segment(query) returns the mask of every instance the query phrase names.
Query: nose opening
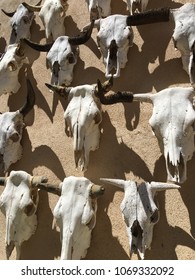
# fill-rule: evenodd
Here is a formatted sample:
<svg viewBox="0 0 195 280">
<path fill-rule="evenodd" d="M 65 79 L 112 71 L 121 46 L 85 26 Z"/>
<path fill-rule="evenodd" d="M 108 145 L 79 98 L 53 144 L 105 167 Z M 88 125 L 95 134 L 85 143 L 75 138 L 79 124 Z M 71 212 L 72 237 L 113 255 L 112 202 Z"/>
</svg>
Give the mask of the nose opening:
<svg viewBox="0 0 195 280">
<path fill-rule="evenodd" d="M 131 250 L 133 253 L 137 253 L 139 245 L 140 241 L 141 243 L 142 238 L 143 230 L 142 230 L 138 221 L 139 220 L 135 220 L 131 228 L 132 238 Z"/>
<path fill-rule="evenodd" d="M 120 73 L 120 66 L 118 60 L 118 47 L 115 40 L 113 39 L 110 44 L 108 52 L 107 60 L 106 64 L 107 66 L 106 73 L 106 77 L 108 78 L 112 76 L 116 78 L 117 77 L 119 77 Z"/>
<path fill-rule="evenodd" d="M 178 183 L 181 183 L 183 179 L 182 179 L 184 175 L 185 166 L 183 157 L 181 153 L 180 151 L 180 153 L 179 160 L 177 161 L 175 165 L 173 165 L 171 160 L 170 159 L 169 153 L 168 152 L 167 158 L 167 162 L 168 172 L 170 173 L 171 177 L 171 181 L 174 181 Z"/>
</svg>

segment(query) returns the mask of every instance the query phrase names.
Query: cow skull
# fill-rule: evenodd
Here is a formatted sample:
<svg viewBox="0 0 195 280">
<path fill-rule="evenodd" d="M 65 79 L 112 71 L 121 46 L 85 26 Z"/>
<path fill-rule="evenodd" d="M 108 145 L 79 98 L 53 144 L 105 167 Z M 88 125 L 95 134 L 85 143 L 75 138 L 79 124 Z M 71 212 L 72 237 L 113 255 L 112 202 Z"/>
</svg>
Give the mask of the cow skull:
<svg viewBox="0 0 195 280">
<path fill-rule="evenodd" d="M 90 245 L 91 239 L 91 234 L 94 227 L 96 223 L 97 197 L 104 194 L 104 188 L 93 184 L 91 181 L 84 177 L 77 177 L 71 176 L 64 179 L 58 186 L 45 184 L 44 183 L 37 185 L 40 189 L 54 193 L 59 195 L 60 197 L 54 209 L 53 215 L 56 220 L 56 222 L 60 229 L 61 241 L 62 245 L 61 252 L 61 259 L 67 260 L 84 258 L 86 256 L 87 250 Z"/>
<path fill-rule="evenodd" d="M 28 89 L 27 96 L 27 100 L 25 104 L 18 110 L 14 112 L 7 112 L 0 114 L 0 152 L 1 156 L 0 159 L 0 163 L 1 169 L 5 172 L 7 171 L 11 164 L 16 162 L 21 158 L 22 154 L 22 147 L 20 141 L 21 143 L 23 129 L 24 125 L 24 118 L 33 107 L 35 102 L 35 94 L 33 90 L 32 86 L 29 80 L 27 80 L 27 85 Z"/>
<path fill-rule="evenodd" d="M 68 99 L 69 103 L 66 109 L 64 114 L 65 124 L 65 132 L 67 136 L 73 137 L 73 142 L 74 156 L 76 169 L 79 165 L 82 171 L 87 169 L 89 162 L 89 153 L 99 148 L 100 134 L 100 130 L 99 125 L 102 120 L 102 116 L 100 99 L 98 97 L 98 85 L 84 85 L 73 87 L 62 87 L 46 84 L 50 89 L 62 96 Z M 112 78 L 100 87 L 105 92 L 109 91 L 112 85 Z"/>
<path fill-rule="evenodd" d="M 162 9 L 153 10 L 134 15 L 129 16 L 121 15 L 113 15 L 95 20 L 94 26 L 98 29 L 97 39 L 97 43 L 101 52 L 104 64 L 106 69 L 105 72 L 105 76 L 108 78 L 112 76 L 116 78 L 120 76 L 120 69 L 125 67 L 128 59 L 127 58 L 129 47 L 133 47 L 133 40 L 134 36 L 132 27 L 130 26 L 134 26 L 165 21 L 169 21 L 169 9 L 166 8 Z M 88 24 L 87 26 L 84 28 L 88 28 Z"/>
<path fill-rule="evenodd" d="M 48 52 L 47 57 L 47 63 L 51 71 L 51 83 L 57 85 L 61 85 L 63 84 L 67 86 L 71 84 L 73 77 L 73 70 L 78 58 L 79 52 L 79 45 L 84 44 L 89 40 L 93 27 L 94 22 L 92 22 L 88 30 L 84 32 L 78 37 L 74 37 L 62 36 L 57 38 L 54 43 L 42 45 L 34 43 L 25 39 L 24 40 L 29 46 L 38 51 Z"/>
<path fill-rule="evenodd" d="M 164 155 L 166 164 L 166 168 L 168 177 L 167 180 L 182 183 L 187 179 L 187 162 L 192 158 L 195 147 L 194 144 L 194 130 L 195 114 L 192 101 L 194 94 L 193 88 L 185 88 L 178 87 L 174 88 L 165 89 L 153 95 L 151 94 L 138 94 L 134 95 L 134 101 L 145 101 L 153 103 L 153 113 L 149 121 L 154 133 L 158 140 L 161 151 Z"/>
<path fill-rule="evenodd" d="M 35 233 L 37 225 L 37 218 L 36 213 L 38 202 L 38 195 L 37 188 L 34 187 L 40 183 L 47 182 L 47 179 L 44 177 L 36 176 L 32 176 L 27 173 L 23 171 L 11 171 L 9 177 L 5 178 L 0 177 L 0 185 L 5 185 L 5 188 L 3 192 L 0 197 L 0 208 L 2 212 L 5 216 L 6 222 L 6 233 L 5 237 L 6 249 L 6 255 L 8 260 L 11 255 L 14 248 L 16 248 L 16 259 L 20 259 L 21 255 L 21 246 L 23 242 L 29 239 L 31 235 Z"/>
<path fill-rule="evenodd" d="M 102 101 L 101 102 L 107 105 L 122 102 L 127 102 L 131 103 L 133 101 L 148 102 L 153 104 L 153 112 L 149 122 L 156 137 L 157 137 L 160 148 L 165 158 L 167 174 L 167 180 L 179 183 L 183 183 L 187 178 L 187 163 L 192 157 L 195 149 L 194 142 L 194 130 L 195 114 L 193 104 L 194 89 L 189 87 L 187 88 L 178 87 L 165 89 L 155 94 L 150 93 L 142 94 L 133 94 L 130 92 L 119 92 L 111 94 L 107 98 L 102 94 L 103 90 L 100 82 L 98 85 L 98 96 Z"/>
<path fill-rule="evenodd" d="M 187 3 L 177 9 L 172 9 L 171 12 L 175 26 L 173 34 L 173 39 L 175 47 L 175 48 L 179 50 L 181 54 L 182 62 L 184 70 L 188 73 L 190 80 L 191 85 L 194 87 L 195 85 L 195 23 L 194 19 L 195 15 L 195 4 L 193 3 Z"/>
<path fill-rule="evenodd" d="M 69 6 L 67 2 L 69 1 L 65 0 L 45 0 L 44 4 L 40 6 L 36 6 L 30 5 L 26 3 L 23 3 L 23 5 L 32 11 L 39 11 L 39 15 L 45 28 L 46 38 L 48 39 L 51 35 L 54 41 L 55 40 L 60 36 L 61 36 L 65 35 L 65 30 L 64 21 L 68 7 Z"/>
<path fill-rule="evenodd" d="M 90 20 L 101 18 L 104 18 L 110 15 L 111 13 L 111 0 L 86 0 L 86 2 L 87 2 L 90 14 Z"/>
<path fill-rule="evenodd" d="M 157 182 L 142 182 L 139 186 L 136 182 L 129 180 L 129 181 L 114 179 L 101 178 L 100 180 L 106 183 L 120 187 L 124 190 L 124 197 L 120 207 L 126 226 L 128 236 L 129 240 L 130 252 L 130 259 L 133 253 L 138 253 L 141 259 L 144 259 L 145 250 L 151 247 L 152 240 L 153 236 L 153 231 L 154 225 L 158 222 L 159 218 L 159 211 L 158 207 L 155 202 L 155 195 L 157 191 L 162 191 L 170 189 L 176 189 L 180 188 L 180 186 L 173 184 Z"/>
<path fill-rule="evenodd" d="M 18 74 L 24 63 L 28 63 L 28 59 L 25 57 L 24 53 L 24 49 L 22 43 L 18 43 L 20 44 L 16 44 L 8 45 L 6 52 L 1 56 L 0 61 L 0 95 L 8 93 L 16 93 L 19 89 L 21 85 L 20 84 L 18 80 Z"/>
<path fill-rule="evenodd" d="M 11 23 L 12 31 L 10 38 L 10 44 L 19 43 L 19 42 L 21 38 L 26 38 L 30 39 L 31 33 L 30 35 L 30 30 L 34 17 L 34 12 L 30 11 L 23 3 L 17 7 L 16 11 L 12 12 L 6 12 L 5 10 L 1 9 L 3 13 L 11 18 L 10 23 Z"/>
<path fill-rule="evenodd" d="M 149 0 L 127 0 L 127 6 L 131 15 L 133 15 L 136 11 L 140 12 L 144 12 L 145 11 L 148 4 Z"/>
</svg>

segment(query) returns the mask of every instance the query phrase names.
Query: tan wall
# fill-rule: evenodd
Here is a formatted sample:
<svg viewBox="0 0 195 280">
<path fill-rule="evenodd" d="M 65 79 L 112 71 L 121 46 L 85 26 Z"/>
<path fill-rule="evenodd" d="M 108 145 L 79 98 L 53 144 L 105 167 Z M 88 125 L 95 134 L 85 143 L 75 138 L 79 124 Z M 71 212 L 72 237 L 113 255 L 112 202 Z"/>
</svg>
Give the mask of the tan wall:
<svg viewBox="0 0 195 280">
<path fill-rule="evenodd" d="M 23 144 L 23 158 L 18 162 L 11 166 L 10 170 L 24 170 L 33 175 L 46 175 L 50 182 L 60 182 L 67 176 L 73 175 L 86 177 L 97 184 L 101 184 L 99 177 L 127 179 L 142 181 L 166 181 L 165 163 L 158 146 L 157 141 L 148 123 L 152 110 L 152 106 L 148 104 L 119 104 L 108 107 L 103 106 L 103 115 L 101 140 L 99 150 L 91 152 L 89 169 L 85 173 L 75 170 L 72 147 L 72 139 L 65 136 L 63 113 L 68 103 L 63 99 L 53 96 L 43 83 L 50 82 L 50 72 L 46 67 L 45 60 L 46 54 L 36 52 L 27 47 L 30 63 L 28 67 L 30 79 L 36 93 L 36 104 L 33 111 L 24 119 L 27 125 L 24 131 Z M 128 62 L 126 68 L 121 71 L 121 77 L 114 81 L 113 91 L 128 90 L 136 93 L 147 92 L 156 92 L 171 86 L 189 86 L 189 78 L 182 68 L 180 55 L 174 48 L 171 38 L 174 26 L 171 22 L 133 28 L 135 34 L 134 43 L 128 54 Z M 195 259 L 195 218 L 194 201 L 195 197 L 194 174 L 195 158 L 188 163 L 188 178 L 179 191 L 173 190 L 158 194 L 160 213 L 160 221 L 155 227 L 152 248 L 146 252 L 146 259 Z M 128 241 L 124 224 L 119 207 L 123 197 L 123 192 L 118 188 L 105 185 L 105 195 L 98 200 L 97 224 L 93 232 L 91 246 L 88 251 L 86 259 L 129 259 L 129 251 Z M 40 200 L 38 210 L 38 225 L 37 230 L 30 240 L 24 243 L 22 249 L 22 259 L 51 259 L 58 258 L 60 254 L 60 241 L 59 230 L 52 226 L 53 222 L 53 217 L 52 213 L 58 198 L 53 195 L 40 191 Z M 98 78 L 104 82 L 104 68 L 96 42 L 97 29 L 94 29 L 92 38 L 87 44 L 80 47 L 80 57 L 74 71 L 73 86 L 88 83 L 95 83 Z M 85 0 L 71 0 L 65 24 L 67 35 L 76 35 L 89 21 L 89 16 Z M 26 98 L 26 88 L 23 68 L 19 76 L 22 86 L 18 93 L 10 96 L 6 95 L 1 96 L 0 108 L 1 112 L 17 110 Z M 1 30 L 0 51 L 3 52 L 5 44 L 9 40 L 10 30 L 9 20 L 1 11 L 0 16 Z M 37 14 L 32 27 L 32 41 L 45 43 L 43 26 Z M 5 230 L 5 217 L 0 213 L 0 259 L 5 259 L 5 246 L 4 242 Z M 188 1 L 151 0 L 148 8 L 165 5 L 174 8 Z M 112 13 L 127 14 L 125 1 L 119 0 L 112 0 Z M 1 0 L 1 7 L 8 11 L 13 11 L 21 1 L 15 0 Z M 38 3 L 34 0 L 30 4 Z"/>
</svg>

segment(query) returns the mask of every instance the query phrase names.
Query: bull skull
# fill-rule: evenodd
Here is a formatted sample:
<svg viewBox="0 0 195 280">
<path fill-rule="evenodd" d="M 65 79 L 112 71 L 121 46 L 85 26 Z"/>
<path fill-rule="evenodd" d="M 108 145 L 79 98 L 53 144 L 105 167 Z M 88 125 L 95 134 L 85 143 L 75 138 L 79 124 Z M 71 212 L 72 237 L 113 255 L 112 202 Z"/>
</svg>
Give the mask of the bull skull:
<svg viewBox="0 0 195 280">
<path fill-rule="evenodd" d="M 145 11 L 148 4 L 149 0 L 127 0 L 127 6 L 131 15 L 133 15 L 136 11 L 140 12 L 144 12 Z"/>
<path fill-rule="evenodd" d="M 171 13 L 175 26 L 172 38 L 174 42 L 175 48 L 179 50 L 181 54 L 182 62 L 184 70 L 186 71 L 189 76 L 191 85 L 195 88 L 195 24 L 194 20 L 195 14 L 195 4 L 193 3 L 187 3 L 177 9 L 170 9 Z"/>
<path fill-rule="evenodd" d="M 1 114 L 0 115 L 0 155 L 1 153 L 0 164 L 1 168 L 5 173 L 13 162 L 14 163 L 20 159 L 22 155 L 22 147 L 20 141 L 21 143 L 23 129 L 24 125 L 24 118 L 33 107 L 35 102 L 35 94 L 33 90 L 32 86 L 29 80 L 27 80 L 27 99 L 24 105 L 18 110 L 14 112 L 8 112 Z"/>
<path fill-rule="evenodd" d="M 164 155 L 166 163 L 166 168 L 168 177 L 167 180 L 179 183 L 183 183 L 187 178 L 187 161 L 191 159 L 195 148 L 194 145 L 194 128 L 195 114 L 192 102 L 192 99 L 194 95 L 194 90 L 191 88 L 185 88 L 178 87 L 174 88 L 169 88 L 161 91 L 156 94 L 134 94 L 134 101 L 141 101 L 151 102 L 153 105 L 153 113 L 149 121 L 154 133 L 158 140 L 161 151 Z"/>
<path fill-rule="evenodd" d="M 144 259 L 145 250 L 151 247 L 152 240 L 153 236 L 153 231 L 154 225 L 158 222 L 159 218 L 159 210 L 155 202 L 155 193 L 158 191 L 162 191 L 170 189 L 177 189 L 181 187 L 179 185 L 157 182 L 143 182 L 139 185 L 133 181 L 126 181 L 117 179 L 113 179 L 101 178 L 100 180 L 106 183 L 120 187 L 124 190 L 124 197 L 120 207 L 126 226 L 129 240 L 130 252 L 130 259 L 133 253 L 138 253 L 141 259 Z"/>
<path fill-rule="evenodd" d="M 110 15 L 111 13 L 111 0 L 86 0 L 86 2 L 87 2 L 90 14 L 90 20 L 101 18 L 104 18 Z"/>
<path fill-rule="evenodd" d="M 68 7 L 69 6 L 67 2 L 69 2 L 66 0 L 45 0 L 44 4 L 40 6 L 35 6 L 25 3 L 23 3 L 24 6 L 28 8 L 28 10 L 35 11 L 39 11 L 39 15 L 45 28 L 46 37 L 47 39 L 51 36 L 55 41 L 59 36 L 61 36 L 65 35 L 65 30 L 64 21 Z"/>
<path fill-rule="evenodd" d="M 167 7 L 163 9 L 158 9 L 149 11 L 134 15 L 129 16 L 121 15 L 113 15 L 103 18 L 95 20 L 94 26 L 98 29 L 97 39 L 97 43 L 100 49 L 103 58 L 103 62 L 106 68 L 105 72 L 105 76 L 108 78 L 112 76 L 116 78 L 120 76 L 120 69 L 125 68 L 128 59 L 127 58 L 129 47 L 133 46 L 133 40 L 134 36 L 132 26 L 154 23 L 165 21 L 169 21 L 169 15 L 170 11 Z M 88 26 L 84 27 L 87 28 Z"/>
<path fill-rule="evenodd" d="M 79 51 L 79 45 L 84 44 L 89 40 L 93 27 L 94 22 L 92 22 L 88 30 L 87 30 L 77 37 L 73 37 L 63 36 L 57 38 L 54 43 L 42 45 L 34 43 L 25 39 L 24 40 L 29 46 L 38 51 L 48 52 L 47 57 L 47 63 L 51 71 L 52 76 L 51 79 L 51 83 L 57 85 L 61 85 L 63 84 L 67 86 L 71 84 L 73 77 L 73 71 L 74 67 L 77 62 Z"/>
<path fill-rule="evenodd" d="M 24 47 L 21 41 L 19 44 L 16 44 L 8 45 L 6 52 L 4 53 L 0 59 L 0 95 L 8 93 L 16 93 L 19 89 L 21 85 L 20 84 L 18 80 L 18 74 L 24 63 L 28 63 L 28 59 L 25 57 L 24 52 Z"/>
<path fill-rule="evenodd" d="M 16 10 L 17 11 L 11 12 L 6 12 L 5 10 L 1 9 L 3 13 L 11 18 L 10 23 L 11 21 L 12 32 L 10 38 L 10 44 L 17 43 L 19 42 L 21 38 L 26 38 L 30 39 L 30 30 L 34 17 L 35 17 L 33 12 L 28 9 L 28 8 L 24 6 L 26 5 L 20 4 L 19 5 Z"/>
<path fill-rule="evenodd" d="M 60 197 L 55 207 L 53 214 L 60 229 L 62 246 L 61 251 L 61 259 L 69 260 L 74 259 L 80 259 L 86 257 L 87 250 L 90 245 L 91 239 L 91 235 L 92 231 L 95 226 L 96 222 L 97 198 L 104 193 L 104 188 L 99 186 L 94 185 L 91 181 L 84 177 L 77 177 L 71 176 L 64 179 L 64 181 L 57 186 L 55 185 L 50 185 L 42 183 L 37 185 L 40 189 L 54 193 L 58 194 Z"/>
<path fill-rule="evenodd" d="M 4 190 L 0 197 L 0 208 L 2 212 L 5 216 L 6 222 L 6 233 L 5 237 L 6 249 L 6 255 L 8 260 L 11 255 L 14 248 L 16 248 L 16 259 L 20 259 L 21 255 L 21 246 L 24 241 L 29 239 L 31 235 L 35 233 L 37 225 L 37 218 L 36 213 L 38 202 L 39 197 L 38 196 L 37 188 L 35 188 L 36 185 L 47 181 L 46 177 L 33 176 L 23 171 L 11 171 L 9 177 L 5 178 L 0 177 L 0 184 L 5 186 Z"/>
<path fill-rule="evenodd" d="M 98 97 L 98 85 L 85 85 L 74 87 L 62 87 L 46 84 L 50 89 L 57 93 L 66 98 L 68 97 L 69 103 L 66 109 L 64 114 L 65 124 L 65 131 L 68 136 L 73 137 L 73 142 L 74 156 L 76 167 L 76 169 L 79 165 L 82 171 L 87 169 L 89 161 L 89 153 L 99 148 L 100 132 L 99 124 L 101 123 L 102 119 L 102 115 L 100 101 Z M 112 78 L 110 80 L 99 86 L 104 93 L 110 90 L 113 81 Z M 103 99 L 107 99 L 103 95 Z"/>
</svg>

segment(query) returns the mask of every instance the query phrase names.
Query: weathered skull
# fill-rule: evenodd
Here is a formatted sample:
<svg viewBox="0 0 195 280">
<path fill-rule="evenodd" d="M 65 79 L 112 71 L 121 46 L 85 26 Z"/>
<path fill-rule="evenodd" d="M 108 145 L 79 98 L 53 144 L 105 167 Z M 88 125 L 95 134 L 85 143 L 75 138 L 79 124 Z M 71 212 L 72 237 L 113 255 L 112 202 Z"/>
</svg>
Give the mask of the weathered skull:
<svg viewBox="0 0 195 280">
<path fill-rule="evenodd" d="M 60 229 L 62 246 L 61 251 L 61 259 L 71 260 L 72 259 L 80 259 L 86 257 L 87 250 L 90 245 L 91 239 L 91 234 L 94 227 L 96 223 L 97 197 L 104 193 L 104 188 L 95 185 L 85 177 L 77 177 L 71 176 L 66 178 L 65 178 L 63 182 L 59 184 L 59 186 L 44 184 L 45 183 L 37 185 L 40 189 L 48 191 L 59 195 L 60 197 L 56 205 L 53 213 L 57 223 Z"/>
<path fill-rule="evenodd" d="M 77 62 L 79 51 L 79 45 L 87 42 L 90 38 L 94 23 L 92 22 L 90 27 L 87 31 L 83 32 L 80 36 L 76 37 L 61 36 L 56 39 L 54 43 L 42 45 L 34 43 L 25 39 L 24 40 L 29 46 L 38 51 L 48 52 L 47 57 L 47 64 L 51 71 L 51 83 L 57 85 L 65 85 L 67 86 L 71 84 L 73 77 L 73 73 L 74 67 Z"/>
<path fill-rule="evenodd" d="M 19 42 L 21 38 L 26 38 L 30 39 L 31 34 L 30 33 L 30 28 L 32 24 L 32 22 L 35 16 L 34 17 L 34 13 L 29 10 L 23 4 L 19 4 L 19 5 L 16 10 L 17 11 L 11 12 L 6 12 L 6 11 L 2 9 L 2 10 L 7 16 L 11 17 L 10 23 L 11 21 L 12 32 L 10 38 L 10 44 L 18 43 Z"/>
<path fill-rule="evenodd" d="M 145 11 L 148 4 L 149 0 L 127 0 L 127 6 L 131 15 L 133 15 L 135 12 L 139 11 L 137 12 L 143 12 Z"/>
<path fill-rule="evenodd" d="M 166 168 L 168 177 L 167 180 L 179 183 L 183 183 L 187 177 L 187 161 L 191 159 L 195 148 L 194 143 L 194 128 L 195 114 L 192 102 L 194 92 L 193 88 L 184 88 L 178 87 L 165 89 L 155 94 L 134 94 L 134 101 L 145 101 L 153 103 L 153 113 L 149 121 L 154 133 L 158 140 L 161 151 L 164 155 L 166 163 Z"/>
<path fill-rule="evenodd" d="M 11 172 L 8 178 L 0 178 L 0 184 L 5 186 L 4 190 L 0 197 L 0 208 L 6 219 L 6 234 L 5 238 L 6 248 L 6 255 L 8 260 L 15 246 L 16 248 L 16 259 L 20 259 L 21 251 L 21 246 L 24 241 L 29 239 L 31 235 L 35 233 L 37 225 L 37 218 L 36 213 L 38 202 L 38 195 L 37 188 L 32 188 L 38 183 L 45 182 L 48 180 L 44 177 L 33 177 L 27 173 L 23 171 L 11 171 Z"/>
<path fill-rule="evenodd" d="M 153 236 L 153 231 L 154 225 L 158 222 L 159 218 L 159 211 L 158 207 L 155 202 L 155 195 L 156 191 L 162 191 L 170 189 L 177 189 L 181 187 L 174 184 L 163 183 L 159 182 L 143 182 L 139 185 L 133 181 L 127 181 L 116 179 L 111 179 L 101 178 L 100 180 L 107 183 L 120 187 L 124 190 L 124 197 L 120 207 L 126 225 L 130 248 L 130 259 L 133 253 L 138 253 L 141 259 L 144 259 L 145 250 L 151 247 L 152 240 Z"/>
<path fill-rule="evenodd" d="M 65 30 L 64 21 L 68 7 L 69 6 L 67 2 L 69 2 L 66 0 L 45 0 L 42 6 L 35 6 L 27 4 L 28 3 L 23 3 L 23 5 L 29 9 L 27 10 L 35 11 L 39 11 L 39 15 L 45 28 L 46 38 L 48 39 L 51 35 L 54 41 L 55 40 L 60 36 L 66 35 L 65 34 Z"/>
<path fill-rule="evenodd" d="M 84 85 L 73 87 L 59 87 L 52 85 L 46 84 L 51 90 L 55 91 L 62 96 L 68 97 L 69 103 L 66 109 L 64 114 L 65 122 L 65 131 L 68 136 L 73 137 L 73 143 L 74 155 L 76 167 L 80 166 L 81 170 L 86 170 L 88 166 L 89 160 L 89 153 L 99 148 L 100 135 L 100 131 L 99 124 L 101 123 L 102 119 L 101 104 L 99 98 L 97 98 L 98 94 L 98 89 L 97 85 Z M 101 89 L 106 92 L 111 88 L 112 84 L 112 79 L 103 85 Z"/>
<path fill-rule="evenodd" d="M 86 2 L 87 2 L 90 14 L 90 18 L 91 20 L 95 19 L 102 18 L 109 16 L 111 13 L 111 0 L 86 0 Z"/>
<path fill-rule="evenodd" d="M 27 79 L 27 84 L 28 90 L 26 103 L 18 110 L 14 112 L 7 112 L 0 114 L 0 155 L 1 153 L 0 162 L 0 166 L 3 171 L 6 172 L 12 163 L 14 163 L 20 159 L 22 155 L 22 147 L 20 141 L 21 143 L 23 129 L 24 125 L 24 118 L 33 107 L 35 102 L 35 94 L 31 85 L 29 81 Z"/>
<path fill-rule="evenodd" d="M 193 3 L 187 3 L 177 9 L 171 9 L 171 14 L 172 14 L 175 25 L 174 31 L 173 34 L 173 39 L 175 47 L 176 48 L 180 51 L 184 70 L 188 73 L 190 80 L 191 84 L 195 87 L 195 23 L 194 19 L 195 15 L 195 4 Z"/>
<path fill-rule="evenodd" d="M 100 49 L 103 58 L 103 62 L 106 68 L 105 73 L 106 78 L 112 76 L 116 78 L 120 76 L 120 69 L 125 67 L 127 62 L 127 58 L 129 47 L 133 46 L 133 40 L 134 36 L 132 26 L 142 25 L 144 24 L 155 23 L 169 20 L 169 9 L 157 9 L 135 15 L 128 16 L 116 14 L 117 15 L 111 15 L 105 18 L 96 19 L 94 25 L 98 30 L 97 39 L 97 43 Z M 85 28 L 89 27 L 87 25 Z"/>
<path fill-rule="evenodd" d="M 21 85 L 20 84 L 18 80 L 18 74 L 24 63 L 28 63 L 28 59 L 24 56 L 24 52 L 22 44 L 13 44 L 8 46 L 6 52 L 1 56 L 0 61 L 0 95 L 8 93 L 16 93 L 19 89 Z"/>
</svg>

